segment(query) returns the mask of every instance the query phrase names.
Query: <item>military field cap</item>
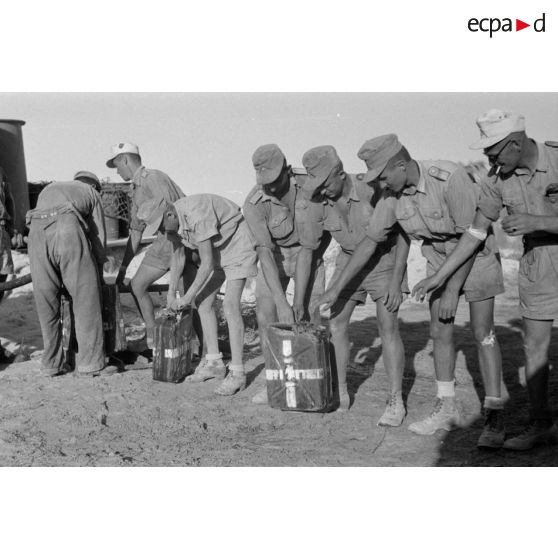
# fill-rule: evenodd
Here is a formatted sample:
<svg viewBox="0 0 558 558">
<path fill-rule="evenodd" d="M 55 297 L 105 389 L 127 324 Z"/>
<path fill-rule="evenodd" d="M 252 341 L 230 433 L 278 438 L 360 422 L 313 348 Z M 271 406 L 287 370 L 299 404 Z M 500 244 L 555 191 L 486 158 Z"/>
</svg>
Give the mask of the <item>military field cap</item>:
<svg viewBox="0 0 558 558">
<path fill-rule="evenodd" d="M 364 161 L 367 167 L 368 171 L 364 176 L 363 181 L 368 183 L 373 181 L 378 178 L 386 167 L 391 158 L 398 154 L 401 150 L 403 146 L 399 141 L 397 135 L 393 134 L 385 134 L 366 141 L 358 151 L 357 156 Z"/>
<path fill-rule="evenodd" d="M 129 153 L 139 155 L 139 150 L 138 146 L 132 143 L 123 142 L 116 144 L 111 147 L 111 156 L 106 163 L 107 167 L 111 168 L 115 168 L 114 159 L 119 155 L 125 153 Z"/>
<path fill-rule="evenodd" d="M 142 203 L 138 209 L 137 216 L 138 219 L 146 223 L 146 227 L 143 232 L 143 236 L 151 236 L 155 235 L 159 228 L 164 217 L 164 214 L 167 208 L 171 205 L 163 198 L 153 198 Z"/>
<path fill-rule="evenodd" d="M 515 114 L 497 109 L 491 109 L 479 117 L 476 122 L 480 132 L 480 139 L 470 145 L 470 149 L 485 149 L 500 142 L 507 137 L 510 133 L 525 131 L 525 120 L 524 116 Z"/>
<path fill-rule="evenodd" d="M 94 173 L 87 171 L 81 170 L 83 171 L 80 171 L 76 172 L 73 178 L 75 180 L 79 180 L 83 178 L 86 179 L 93 181 L 99 189 L 101 188 L 101 184 L 99 179 Z"/>
<path fill-rule="evenodd" d="M 342 163 L 334 147 L 329 145 L 325 145 L 312 148 L 303 155 L 302 162 L 307 172 L 308 177 L 303 186 L 304 190 L 311 196 L 316 192 L 314 191 L 325 182 L 334 170 L 342 170 Z"/>
<path fill-rule="evenodd" d="M 252 157 L 253 165 L 256 171 L 257 184 L 262 185 L 269 184 L 275 181 L 279 176 L 285 164 L 286 159 L 280 148 L 274 144 L 266 144 L 257 148 Z"/>
</svg>

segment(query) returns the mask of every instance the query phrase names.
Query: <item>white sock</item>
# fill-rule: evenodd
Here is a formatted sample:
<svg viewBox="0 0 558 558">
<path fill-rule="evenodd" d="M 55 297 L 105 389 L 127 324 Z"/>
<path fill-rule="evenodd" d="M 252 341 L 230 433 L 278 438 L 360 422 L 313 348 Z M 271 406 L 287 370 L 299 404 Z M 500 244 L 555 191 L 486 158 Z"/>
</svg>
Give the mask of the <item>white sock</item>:
<svg viewBox="0 0 558 558">
<path fill-rule="evenodd" d="M 484 401 L 484 408 L 486 409 L 499 410 L 503 410 L 504 406 L 504 402 L 502 398 L 500 397 L 489 396 L 485 396 Z"/>
<path fill-rule="evenodd" d="M 208 361 L 217 361 L 222 360 L 222 356 L 223 356 L 221 352 L 214 354 L 209 354 L 209 353 L 205 355 L 205 359 Z"/>
<path fill-rule="evenodd" d="M 453 380 L 451 381 L 437 381 L 437 398 L 448 397 L 455 397 L 455 381 Z"/>
<path fill-rule="evenodd" d="M 238 364 L 234 365 L 230 363 L 228 367 L 233 376 L 238 376 L 245 375 L 245 368 L 244 364 Z"/>
</svg>

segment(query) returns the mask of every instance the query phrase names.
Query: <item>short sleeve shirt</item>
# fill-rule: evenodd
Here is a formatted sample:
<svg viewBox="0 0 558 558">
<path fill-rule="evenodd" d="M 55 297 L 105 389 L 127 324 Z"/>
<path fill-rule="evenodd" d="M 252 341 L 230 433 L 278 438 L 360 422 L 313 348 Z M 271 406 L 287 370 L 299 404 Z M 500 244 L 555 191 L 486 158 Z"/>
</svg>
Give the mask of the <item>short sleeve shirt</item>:
<svg viewBox="0 0 558 558">
<path fill-rule="evenodd" d="M 240 207 L 230 200 L 214 194 L 194 194 L 177 200 L 174 205 L 177 211 L 180 226 L 178 232 L 186 246 L 192 249 L 198 249 L 199 243 L 206 240 L 211 239 L 214 247 L 218 248 L 224 245 L 235 233 L 239 223 L 243 218 Z"/>
<path fill-rule="evenodd" d="M 276 246 L 287 247 L 299 245 L 299 238 L 294 216 L 296 201 L 300 195 L 299 188 L 292 177 L 289 190 L 281 200 L 264 192 L 262 186 L 258 185 L 251 190 L 247 197 L 243 207 L 243 213 L 256 242 L 256 247 L 264 247 L 272 249 Z"/>
<path fill-rule="evenodd" d="M 179 199 L 184 197 L 184 194 L 177 184 L 167 175 L 159 170 L 147 169 L 142 166 L 136 172 L 132 179 L 131 188 L 131 197 L 130 228 L 136 230 L 143 231 L 146 224 L 137 218 L 137 213 L 140 206 L 146 201 L 153 198 L 163 198 L 169 203 L 173 203 Z"/>
<path fill-rule="evenodd" d="M 473 183 L 463 167 L 448 161 L 418 161 L 420 178 L 416 187 L 408 188 L 398 196 L 391 195 L 386 191 L 377 206 L 368 228 L 367 235 L 376 242 L 383 242 L 390 233 L 397 222 L 412 239 L 446 241 L 463 233 L 473 220 L 479 195 L 479 187 Z"/>
<path fill-rule="evenodd" d="M 346 207 L 342 210 L 337 203 L 328 199 L 321 202 L 306 202 L 308 207 L 315 211 L 321 207 L 321 220 L 319 229 L 313 233 L 314 242 L 318 242 L 324 233 L 329 232 L 345 253 L 352 253 L 366 235 L 367 228 L 375 211 L 375 205 L 382 195 L 378 187 L 369 185 L 362 181 L 363 175 L 351 175 L 347 174 L 347 178 L 351 183 L 350 193 L 346 202 Z M 304 226 L 304 222 L 310 222 L 305 213 L 301 211 L 298 216 L 302 222 L 300 226 Z"/>
<path fill-rule="evenodd" d="M 481 195 L 478 204 L 479 211 L 488 219 L 495 221 L 499 218 L 501 209 L 505 207 L 508 214 L 525 213 L 540 215 L 558 215 L 558 195 L 547 192 L 553 186 L 558 188 L 558 142 L 548 142 L 544 143 L 537 143 L 538 157 L 533 169 L 525 168 L 518 168 L 508 177 L 504 179 L 500 177 L 486 178 L 482 185 Z"/>
</svg>

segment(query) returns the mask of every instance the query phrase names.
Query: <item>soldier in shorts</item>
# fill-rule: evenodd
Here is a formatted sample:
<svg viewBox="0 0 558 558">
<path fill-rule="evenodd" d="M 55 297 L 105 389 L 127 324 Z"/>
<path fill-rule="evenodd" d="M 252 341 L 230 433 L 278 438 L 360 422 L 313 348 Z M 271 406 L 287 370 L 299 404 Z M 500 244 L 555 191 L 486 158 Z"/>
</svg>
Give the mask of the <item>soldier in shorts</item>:
<svg viewBox="0 0 558 558">
<path fill-rule="evenodd" d="M 158 170 L 146 169 L 142 164 L 138 146 L 130 143 L 119 143 L 111 147 L 111 157 L 106 163 L 109 168 L 116 168 L 118 174 L 126 181 L 131 180 L 131 192 L 132 202 L 129 228 L 130 232 L 123 259 L 116 281 L 117 286 L 122 284 L 129 264 L 139 250 L 142 237 L 146 224 L 137 218 L 138 209 L 145 201 L 156 198 L 162 198 L 170 204 L 185 196 L 180 188 L 164 173 Z M 153 302 L 148 292 L 148 287 L 163 276 L 170 268 L 170 261 L 172 253 L 172 244 L 163 233 L 158 232 L 155 240 L 149 247 L 137 271 L 131 281 L 132 291 L 146 326 L 146 339 L 148 348 L 152 349 L 153 342 L 154 314 Z"/>
<path fill-rule="evenodd" d="M 306 203 L 304 196 L 283 153 L 276 144 L 261 145 L 254 153 L 252 159 L 256 172 L 257 184 L 247 196 L 243 209 L 243 213 L 255 240 L 260 266 L 256 282 L 256 306 L 260 339 L 263 352 L 266 341 L 266 327 L 274 322 L 289 323 L 310 319 L 319 320 L 318 298 L 323 294 L 325 286 L 325 274 L 322 256 L 330 238 L 314 246 L 313 237 L 301 234 L 295 218 L 297 208 Z M 322 208 L 316 207 L 317 211 L 305 211 L 305 218 L 310 220 L 309 226 L 318 226 Z M 292 277 L 295 286 L 293 308 L 289 304 L 286 297 L 287 286 Z M 253 397 L 252 402 L 258 404 L 267 403 L 267 390 L 263 389 Z M 312 286 L 307 290 L 305 285 L 308 281 Z M 301 279 L 305 284 L 301 289 Z"/>
<path fill-rule="evenodd" d="M 558 142 L 550 141 L 541 144 L 526 136 L 524 117 L 500 110 L 493 109 L 478 118 L 477 122 L 482 138 L 472 145 L 472 149 L 483 149 L 492 167 L 488 177 L 483 184 L 477 210 L 471 226 L 462 237 L 457 247 L 436 274 L 415 286 L 416 296 L 421 297 L 429 291 L 438 288 L 454 270 L 473 253 L 484 240 L 492 222 L 498 220 L 502 207 L 506 208 L 508 215 L 502 222 L 503 230 L 511 236 L 523 235 L 524 253 L 519 266 L 519 290 L 520 308 L 523 318 L 527 385 L 530 404 L 530 419 L 527 428 L 519 435 L 506 440 L 503 447 L 512 450 L 529 450 L 537 445 L 558 442 L 558 429 L 553 421 L 548 399 L 548 385 L 549 371 L 548 354 L 553 322 L 558 316 Z"/>
<path fill-rule="evenodd" d="M 357 154 L 367 165 L 366 181 L 375 181 L 385 192 L 377 205 L 367 230 L 367 236 L 358 247 L 338 280 L 325 295 L 326 300 L 335 300 L 344 287 L 361 268 L 396 225 L 401 228 L 413 239 L 422 240 L 422 252 L 428 262 L 428 273 L 433 273 L 441 266 L 473 219 L 479 192 L 463 167 L 448 161 L 414 161 L 393 133 L 366 141 Z M 479 355 L 479 362 L 485 385 L 485 427 L 478 442 L 479 447 L 501 447 L 504 441 L 503 402 L 500 391 L 502 374 L 500 349 L 494 334 L 493 313 L 495 295 L 504 292 L 502 271 L 492 232 L 477 254 L 453 274 L 443 286 L 430 299 L 431 326 L 430 331 L 433 342 L 434 365 L 437 382 L 437 398 L 431 414 L 423 420 L 410 424 L 409 429 L 417 434 L 430 435 L 439 429 L 450 430 L 462 424 L 455 400 L 455 349 L 453 339 L 453 322 L 460 294 L 464 293 L 469 304 L 471 324 Z"/>
<path fill-rule="evenodd" d="M 397 313 L 404 292 L 409 292 L 406 283 L 406 263 L 409 247 L 408 239 L 396 229 L 368 261 L 359 274 L 339 292 L 336 301 L 332 301 L 330 327 L 335 354 L 339 388 L 340 410 L 348 409 L 350 404 L 346 378 L 346 373 L 350 352 L 348 329 L 351 316 L 357 304 L 364 304 L 368 293 L 376 304 L 378 327 L 382 343 L 384 364 L 390 381 L 390 395 L 385 411 L 378 423 L 385 426 L 400 426 L 405 416 L 405 409 L 402 397 L 402 380 L 404 365 L 404 352 L 398 326 Z M 336 261 L 336 268 L 330 284 L 334 284 L 349 260 L 354 249 L 366 235 L 366 229 L 375 209 L 376 200 L 380 192 L 363 181 L 363 176 L 347 174 L 339 157 L 332 146 L 320 146 L 305 152 L 303 162 L 308 174 L 304 187 L 310 202 L 308 210 L 322 209 L 323 217 L 318 235 L 329 234 L 339 243 L 341 250 Z M 303 234 L 311 235 L 316 233 L 304 224 L 311 223 L 303 210 L 296 215 Z"/>
<path fill-rule="evenodd" d="M 177 200 L 173 205 L 163 200 L 150 200 L 140 209 L 139 216 L 144 219 L 152 230 L 164 229 L 173 249 L 167 307 L 177 310 L 187 306 L 197 305 L 207 349 L 206 354 L 188 381 L 199 382 L 215 378 L 224 379 L 215 392 L 220 395 L 230 396 L 246 387 L 246 374 L 243 362 L 244 324 L 241 312 L 241 296 L 247 278 L 257 276 L 257 260 L 253 238 L 238 206 L 226 198 L 212 194 L 196 194 Z M 231 359 L 228 376 L 218 347 L 217 319 L 214 307 L 216 296 L 226 279 L 227 283 L 223 306 L 228 327 L 231 350 Z M 186 249 L 199 251 L 200 264 L 193 281 L 184 281 L 189 285 L 184 296 L 176 298 L 178 282 L 183 273 L 186 259 Z"/>
</svg>

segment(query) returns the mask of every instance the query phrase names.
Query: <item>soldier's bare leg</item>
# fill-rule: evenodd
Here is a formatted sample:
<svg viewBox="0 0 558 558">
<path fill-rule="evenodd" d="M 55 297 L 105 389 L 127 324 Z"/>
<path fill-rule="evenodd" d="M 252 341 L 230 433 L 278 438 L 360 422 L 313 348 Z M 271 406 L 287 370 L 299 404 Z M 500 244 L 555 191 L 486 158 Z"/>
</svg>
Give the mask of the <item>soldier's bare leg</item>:
<svg viewBox="0 0 558 558">
<path fill-rule="evenodd" d="M 494 297 L 486 300 L 469 303 L 470 309 L 471 328 L 475 342 L 477 346 L 479 358 L 479 365 L 483 379 L 485 391 L 487 396 L 495 398 L 501 398 L 502 374 L 502 364 L 500 347 L 494 331 L 494 323 L 493 319 L 494 305 Z"/>
<path fill-rule="evenodd" d="M 510 450 L 523 451 L 529 450 L 538 445 L 554 443 L 558 443 L 558 428 L 553 423 L 552 414 L 548 400 L 548 391 L 549 369 L 548 356 L 553 320 L 535 320 L 524 317 L 524 326 L 525 330 L 524 345 L 526 360 L 526 375 L 530 406 L 530 421 L 525 431 L 515 437 L 507 439 L 504 443 L 503 447 Z"/>
<path fill-rule="evenodd" d="M 461 421 L 456 404 L 454 379 L 455 363 L 455 349 L 453 339 L 453 322 L 443 323 L 439 318 L 439 311 L 440 299 L 433 296 L 430 300 L 430 311 L 431 315 L 430 332 L 433 343 L 434 366 L 437 383 L 437 394 L 434 406 L 430 414 L 425 418 L 409 425 L 409 429 L 417 434 L 424 435 L 431 435 L 440 429 L 450 431 L 459 426 Z"/>
<path fill-rule="evenodd" d="M 131 286 L 132 292 L 141 315 L 146 325 L 146 336 L 148 348 L 152 348 L 153 342 L 153 332 L 155 324 L 154 307 L 152 299 L 147 288 L 164 275 L 167 271 L 141 263 L 131 282 Z"/>
<path fill-rule="evenodd" d="M 532 417 L 535 419 L 548 419 L 551 415 L 548 405 L 548 385 L 549 373 L 548 352 L 550 343 L 553 320 L 536 320 L 524 318 L 524 327 L 525 333 L 524 342 L 524 346 L 526 361 L 526 378 Z"/>
<path fill-rule="evenodd" d="M 231 362 L 229 365 L 229 373 L 225 379 L 215 391 L 218 395 L 228 396 L 233 395 L 246 387 L 246 372 L 243 361 L 244 337 L 245 329 L 241 311 L 241 296 L 245 285 L 246 279 L 243 278 L 239 279 L 227 279 L 226 291 L 223 303 L 223 308 L 227 322 L 231 351 Z"/>
<path fill-rule="evenodd" d="M 378 321 L 378 328 L 382 343 L 382 356 L 386 372 L 388 376 L 390 384 L 390 395 L 385 412 L 377 423 L 382 426 L 399 426 L 405 418 L 405 409 L 402 397 L 402 384 L 405 358 L 404 349 L 399 330 L 398 321 L 398 314 L 387 310 L 381 300 L 376 301 L 376 313 Z"/>
<path fill-rule="evenodd" d="M 439 312 L 440 298 L 430 299 L 430 314 L 431 318 L 430 327 L 430 333 L 433 343 L 433 354 L 436 379 L 442 382 L 453 382 L 455 369 L 455 348 L 453 338 L 453 323 L 445 323 L 439 320 Z"/>
<path fill-rule="evenodd" d="M 352 300 L 345 300 L 339 299 L 332 308 L 331 312 L 330 325 L 331 341 L 334 347 L 340 403 L 339 410 L 347 410 L 350 405 L 350 400 L 347 385 L 346 373 L 350 355 L 350 345 L 348 331 L 350 319 L 356 305 L 358 301 Z"/>
<path fill-rule="evenodd" d="M 483 404 L 485 419 L 485 424 L 477 445 L 483 448 L 497 448 L 502 447 L 505 437 L 505 429 L 503 416 L 504 402 L 502 395 L 502 363 L 500 347 L 495 335 L 493 318 L 494 306 L 494 297 L 486 300 L 469 303 L 470 311 L 471 327 L 477 348 L 481 373 L 485 390 L 485 396 Z"/>
</svg>

